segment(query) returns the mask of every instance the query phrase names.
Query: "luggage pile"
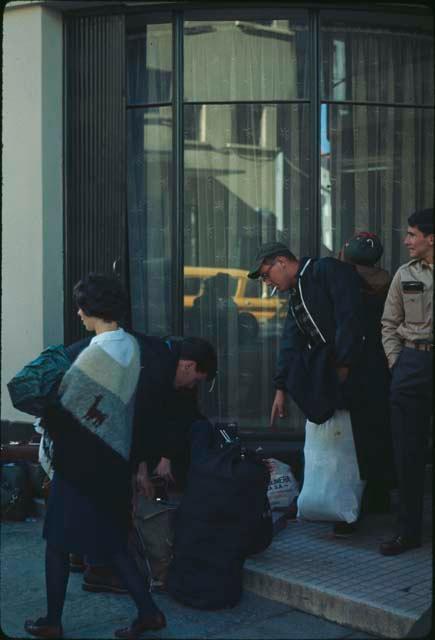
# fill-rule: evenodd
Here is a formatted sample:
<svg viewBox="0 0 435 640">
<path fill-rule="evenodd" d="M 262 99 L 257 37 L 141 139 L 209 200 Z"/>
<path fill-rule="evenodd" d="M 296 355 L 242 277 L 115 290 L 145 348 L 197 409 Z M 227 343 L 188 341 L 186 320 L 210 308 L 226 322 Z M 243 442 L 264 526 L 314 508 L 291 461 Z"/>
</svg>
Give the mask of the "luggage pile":
<svg viewBox="0 0 435 640">
<path fill-rule="evenodd" d="M 45 499 L 47 495 L 47 476 L 38 461 L 39 443 L 38 437 L 27 442 L 12 442 L 1 446 L 1 481 L 0 485 L 1 495 L 1 520 L 21 521 L 35 514 L 35 504 L 34 499 Z"/>
</svg>

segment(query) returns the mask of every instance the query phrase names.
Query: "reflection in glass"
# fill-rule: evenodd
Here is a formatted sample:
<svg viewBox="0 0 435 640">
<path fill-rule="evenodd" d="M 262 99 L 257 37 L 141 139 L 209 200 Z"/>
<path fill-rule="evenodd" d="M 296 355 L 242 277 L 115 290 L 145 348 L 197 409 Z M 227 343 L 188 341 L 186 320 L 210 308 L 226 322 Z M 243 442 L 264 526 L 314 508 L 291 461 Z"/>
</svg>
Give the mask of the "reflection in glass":
<svg viewBox="0 0 435 640">
<path fill-rule="evenodd" d="M 170 102 L 172 98 L 172 24 L 147 24 L 140 33 L 132 33 L 127 35 L 127 99 L 129 105 L 153 103 Z"/>
<path fill-rule="evenodd" d="M 321 45 L 322 63 L 321 61 L 322 99 L 330 100 L 375 101 L 379 102 L 433 105 L 434 97 L 433 68 L 434 64 L 433 41 L 433 32 L 423 31 L 421 24 L 417 27 L 392 25 L 380 26 L 369 22 L 359 24 L 356 16 L 351 23 L 349 18 L 341 19 L 339 24 L 329 19 L 327 12 L 322 12 Z M 373 23 L 379 22 L 379 13 L 372 17 Z M 426 29 L 431 28 L 431 19 L 422 26 Z"/>
<path fill-rule="evenodd" d="M 321 157 L 322 255 L 337 255 L 344 242 L 357 231 L 370 231 L 378 234 L 384 246 L 384 254 L 380 265 L 394 274 L 399 265 L 408 260 L 408 253 L 403 245 L 403 238 L 407 225 L 407 218 L 415 210 L 432 206 L 433 200 L 434 123 L 432 109 L 423 109 L 327 105 L 322 105 L 322 122 L 326 127 L 321 136 L 328 144 Z"/>
<path fill-rule="evenodd" d="M 185 66 L 184 91 L 186 101 L 239 100 L 285 100 L 308 97 L 308 30 L 306 14 L 289 13 L 289 19 L 271 20 L 268 25 L 261 21 L 244 20 L 242 11 L 240 20 L 214 21 L 186 21 L 184 29 L 184 62 Z"/>
<path fill-rule="evenodd" d="M 172 135 L 172 109 L 168 107 L 129 110 L 127 114 L 128 158 L 128 221 L 130 281 L 132 312 L 132 325 L 135 330 L 154 335 L 171 334 L 171 193 L 172 167 L 171 163 Z"/>
<path fill-rule="evenodd" d="M 310 204 L 309 153 L 307 149 L 309 106 L 305 105 L 253 105 L 185 105 L 185 121 L 190 123 L 186 130 L 184 200 L 185 236 L 184 252 L 185 262 L 185 334 L 201 335 L 214 342 L 219 354 L 219 373 L 214 394 L 203 394 L 208 415 L 237 420 L 245 427 L 267 426 L 273 397 L 272 380 L 283 322 L 286 314 L 286 297 L 271 296 L 265 284 L 248 280 L 246 274 L 251 267 L 259 245 L 270 240 L 283 240 L 297 255 L 304 254 L 310 233 L 308 212 Z M 294 427 L 300 419 L 297 411 L 293 410 L 291 423 Z M 247 129 L 241 144 L 240 124 Z M 196 141 L 191 137 L 196 130 Z"/>
</svg>

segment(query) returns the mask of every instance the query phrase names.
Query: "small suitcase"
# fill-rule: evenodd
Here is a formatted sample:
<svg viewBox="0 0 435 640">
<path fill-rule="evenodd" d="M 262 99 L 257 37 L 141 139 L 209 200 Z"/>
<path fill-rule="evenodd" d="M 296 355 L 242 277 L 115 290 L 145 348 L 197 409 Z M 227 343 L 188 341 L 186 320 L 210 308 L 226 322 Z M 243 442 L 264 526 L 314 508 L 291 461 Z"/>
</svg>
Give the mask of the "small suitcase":
<svg viewBox="0 0 435 640">
<path fill-rule="evenodd" d="M 2 444 L 0 450 L 0 458 L 2 462 L 27 462 L 38 463 L 40 436 L 36 434 L 31 440 L 18 442 L 12 441 L 6 444 Z"/>
<path fill-rule="evenodd" d="M 151 591 L 165 590 L 168 570 L 172 558 L 173 536 L 173 518 L 177 505 L 163 500 L 148 500 L 139 495 L 133 522 L 133 528 L 130 535 L 129 545 L 143 576 Z"/>
</svg>

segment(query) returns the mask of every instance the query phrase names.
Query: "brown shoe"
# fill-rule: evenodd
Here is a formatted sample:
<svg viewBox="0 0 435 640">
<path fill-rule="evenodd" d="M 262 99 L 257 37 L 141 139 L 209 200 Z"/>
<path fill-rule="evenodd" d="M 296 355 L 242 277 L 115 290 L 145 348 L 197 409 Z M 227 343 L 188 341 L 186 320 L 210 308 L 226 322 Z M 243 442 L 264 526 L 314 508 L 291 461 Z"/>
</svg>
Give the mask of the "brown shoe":
<svg viewBox="0 0 435 640">
<path fill-rule="evenodd" d="M 115 637 L 118 638 L 130 640 L 135 640 L 140 637 L 141 634 L 149 630 L 156 631 L 166 627 L 166 620 L 163 613 L 160 612 L 154 615 L 146 616 L 140 619 L 136 619 L 131 625 L 130 627 L 119 629 L 115 631 Z"/>
<path fill-rule="evenodd" d="M 47 624 L 45 618 L 40 618 L 36 620 L 26 620 L 24 627 L 26 632 L 34 636 L 42 638 L 46 638 L 59 639 L 63 638 L 63 630 L 61 625 L 51 625 Z"/>
<path fill-rule="evenodd" d="M 393 556 L 401 554 L 409 550 L 421 547 L 421 543 L 419 541 L 399 535 L 387 542 L 381 543 L 379 550 L 382 555 Z"/>
</svg>

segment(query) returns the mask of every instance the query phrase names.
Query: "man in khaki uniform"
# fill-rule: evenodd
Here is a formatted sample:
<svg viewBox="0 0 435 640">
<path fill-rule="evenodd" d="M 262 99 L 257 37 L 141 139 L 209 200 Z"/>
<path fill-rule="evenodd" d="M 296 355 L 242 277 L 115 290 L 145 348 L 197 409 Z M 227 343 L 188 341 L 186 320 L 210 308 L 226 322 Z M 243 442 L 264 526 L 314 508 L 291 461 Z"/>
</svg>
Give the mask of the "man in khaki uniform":
<svg viewBox="0 0 435 640">
<path fill-rule="evenodd" d="M 421 546 L 422 516 L 425 468 L 425 452 L 427 444 L 432 407 L 433 293 L 433 208 L 414 212 L 408 219 L 408 229 L 404 242 L 408 249 L 411 260 L 399 268 L 392 281 L 387 298 L 382 319 L 382 340 L 392 376 L 390 397 L 392 428 L 399 496 L 398 535 L 390 541 L 381 544 L 380 551 L 383 555 L 397 555 L 413 548 Z"/>
</svg>

